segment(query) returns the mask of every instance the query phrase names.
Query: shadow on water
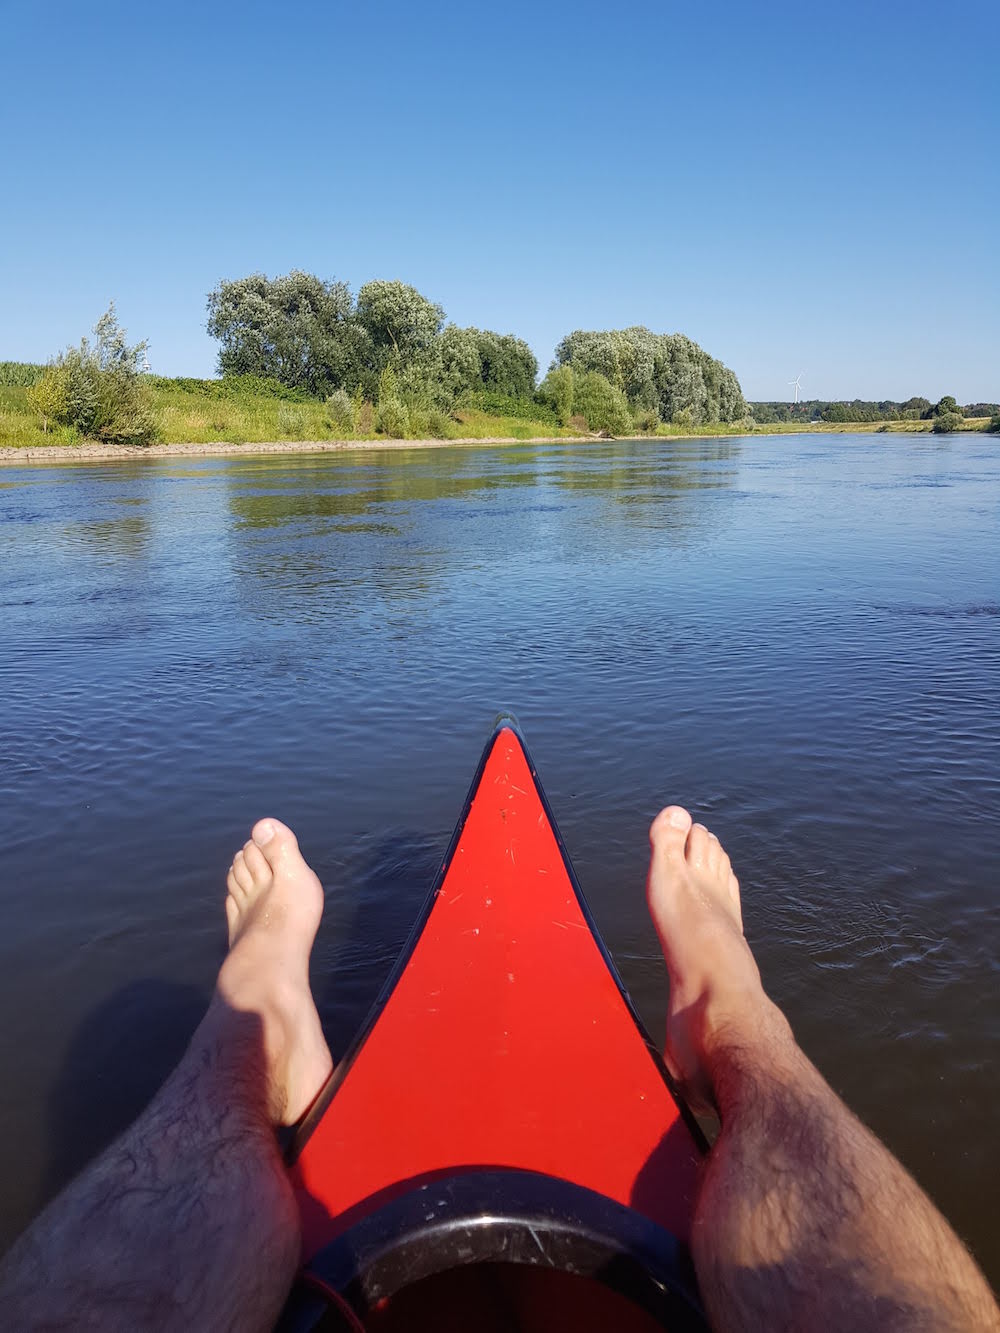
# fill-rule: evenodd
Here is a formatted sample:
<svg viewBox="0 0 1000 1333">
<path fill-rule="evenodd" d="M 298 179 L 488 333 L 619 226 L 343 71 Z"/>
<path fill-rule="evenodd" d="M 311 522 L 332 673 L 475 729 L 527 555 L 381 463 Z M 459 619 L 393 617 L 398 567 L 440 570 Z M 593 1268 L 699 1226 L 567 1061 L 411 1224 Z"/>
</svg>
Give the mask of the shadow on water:
<svg viewBox="0 0 1000 1333">
<path fill-rule="evenodd" d="M 40 1208 L 137 1118 L 179 1062 L 196 1027 L 206 1012 L 210 995 L 198 987 L 145 978 L 122 987 L 91 1011 L 74 1031 L 49 1098 L 47 1112 L 47 1165 L 35 1207 Z M 351 876 L 327 907 L 327 921 L 317 944 L 313 985 L 327 1038 L 336 1058 L 342 1056 L 356 1034 L 385 981 L 407 937 L 438 866 L 443 848 L 428 838 L 405 832 L 381 839 L 372 848 L 358 876 Z"/>
<path fill-rule="evenodd" d="M 196 1026 L 206 1011 L 208 996 L 192 986 L 150 979 L 130 982 L 94 1009 L 76 1030 L 50 1096 L 48 1108 L 49 1162 L 40 1193 L 48 1200 L 138 1116 L 179 1061 Z"/>
</svg>

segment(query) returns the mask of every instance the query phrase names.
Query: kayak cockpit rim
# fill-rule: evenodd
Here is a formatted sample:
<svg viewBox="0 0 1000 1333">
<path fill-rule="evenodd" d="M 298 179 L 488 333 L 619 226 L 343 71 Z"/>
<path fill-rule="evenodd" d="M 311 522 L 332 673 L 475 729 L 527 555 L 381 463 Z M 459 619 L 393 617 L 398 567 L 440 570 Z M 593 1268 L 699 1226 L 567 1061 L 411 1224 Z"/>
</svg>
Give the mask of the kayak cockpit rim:
<svg viewBox="0 0 1000 1333">
<path fill-rule="evenodd" d="M 313 1256 L 294 1291 L 276 1333 L 297 1333 L 329 1326 L 339 1313 L 344 1328 L 363 1328 L 366 1318 L 408 1288 L 452 1272 L 499 1265 L 508 1270 L 535 1267 L 551 1277 L 563 1276 L 599 1283 L 673 1333 L 707 1333 L 708 1328 L 689 1251 L 677 1238 L 639 1212 L 574 1183 L 528 1171 L 479 1169 L 461 1171 L 414 1186 L 370 1212 Z"/>
</svg>

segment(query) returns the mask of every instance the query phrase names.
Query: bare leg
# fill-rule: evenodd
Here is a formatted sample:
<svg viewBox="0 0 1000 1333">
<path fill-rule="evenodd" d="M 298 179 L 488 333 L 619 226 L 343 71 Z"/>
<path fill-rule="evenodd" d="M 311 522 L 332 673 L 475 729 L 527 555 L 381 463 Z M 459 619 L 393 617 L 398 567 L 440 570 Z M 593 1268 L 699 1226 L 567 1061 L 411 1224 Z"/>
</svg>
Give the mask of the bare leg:
<svg viewBox="0 0 1000 1333">
<path fill-rule="evenodd" d="M 693 1252 L 702 1292 L 713 1326 L 720 1330 L 849 1328 L 853 1330 L 1000 1329 L 1000 1315 L 987 1284 L 958 1238 L 906 1171 L 840 1101 L 797 1046 L 787 1022 L 762 989 L 759 974 L 743 935 L 738 883 L 719 841 L 679 807 L 668 807 L 653 822 L 648 898 L 671 978 L 666 1054 L 668 1062 L 692 1094 L 715 1104 L 723 1126 L 708 1161 L 695 1218 Z"/>
<path fill-rule="evenodd" d="M 231 942 L 213 1000 L 180 1065 L 135 1124 L 45 1210 L 0 1265 L 0 1309 L 5 1327 L 24 1329 L 261 1330 L 273 1327 L 299 1263 L 300 1235 L 297 1210 L 275 1140 L 275 1126 L 297 1120 L 322 1086 L 332 1066 L 308 985 L 308 958 L 322 910 L 322 887 L 302 858 L 291 831 L 274 819 L 259 822 L 229 871 L 226 909 Z"/>
</svg>

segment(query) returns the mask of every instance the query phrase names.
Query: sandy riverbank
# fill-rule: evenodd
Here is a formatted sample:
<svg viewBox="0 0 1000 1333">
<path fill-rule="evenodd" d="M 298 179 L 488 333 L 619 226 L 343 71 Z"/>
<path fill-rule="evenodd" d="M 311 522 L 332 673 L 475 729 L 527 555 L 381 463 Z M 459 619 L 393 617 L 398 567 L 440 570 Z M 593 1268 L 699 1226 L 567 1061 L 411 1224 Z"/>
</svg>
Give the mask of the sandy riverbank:
<svg viewBox="0 0 1000 1333">
<path fill-rule="evenodd" d="M 599 437 L 565 437 L 535 437 L 528 439 L 492 437 L 482 438 L 407 440 L 294 441 L 238 444 L 224 442 L 159 444 L 142 447 L 112 446 L 93 442 L 70 446 L 51 446 L 20 448 L 0 447 L 0 465 L 19 465 L 52 462 L 63 463 L 77 461 L 92 462 L 139 458 L 250 456 L 269 454 L 310 454 L 351 450 L 398 450 L 481 446 L 486 445 L 522 445 L 593 442 Z"/>
<path fill-rule="evenodd" d="M 350 450 L 361 451 L 382 451 L 460 447 L 595 443 L 606 437 L 588 436 L 489 437 L 450 439 L 385 439 L 322 441 L 285 441 L 258 443 L 213 442 L 157 444 L 143 447 L 117 446 L 91 442 L 68 446 L 64 445 L 25 447 L 0 446 L 0 466 L 52 463 L 112 461 L 137 458 L 214 457 L 278 454 L 312 454 Z M 815 422 L 806 424 L 778 423 L 761 426 L 752 432 L 720 429 L 716 436 L 704 429 L 690 432 L 624 437 L 640 441 L 681 440 L 715 438 L 731 439 L 799 434 L 909 434 L 929 432 L 933 423 L 922 421 L 899 423 L 837 423 Z M 964 432 L 985 430 L 989 419 L 966 419 L 961 428 Z"/>
</svg>

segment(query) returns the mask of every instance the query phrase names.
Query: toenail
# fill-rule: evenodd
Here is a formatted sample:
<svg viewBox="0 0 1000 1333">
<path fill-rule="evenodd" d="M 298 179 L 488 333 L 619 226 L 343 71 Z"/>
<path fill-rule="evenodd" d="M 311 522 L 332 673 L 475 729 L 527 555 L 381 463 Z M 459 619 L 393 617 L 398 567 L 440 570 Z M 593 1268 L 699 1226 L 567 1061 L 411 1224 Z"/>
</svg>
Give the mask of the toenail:
<svg viewBox="0 0 1000 1333">
<path fill-rule="evenodd" d="M 688 826 L 688 822 L 687 817 L 684 811 L 678 808 L 675 808 L 670 811 L 669 818 L 669 822 L 671 826 L 682 830 Z"/>
<path fill-rule="evenodd" d="M 254 829 L 253 840 L 259 846 L 263 846 L 273 838 L 275 834 L 275 830 L 272 824 L 267 822 L 263 822 Z"/>
</svg>

